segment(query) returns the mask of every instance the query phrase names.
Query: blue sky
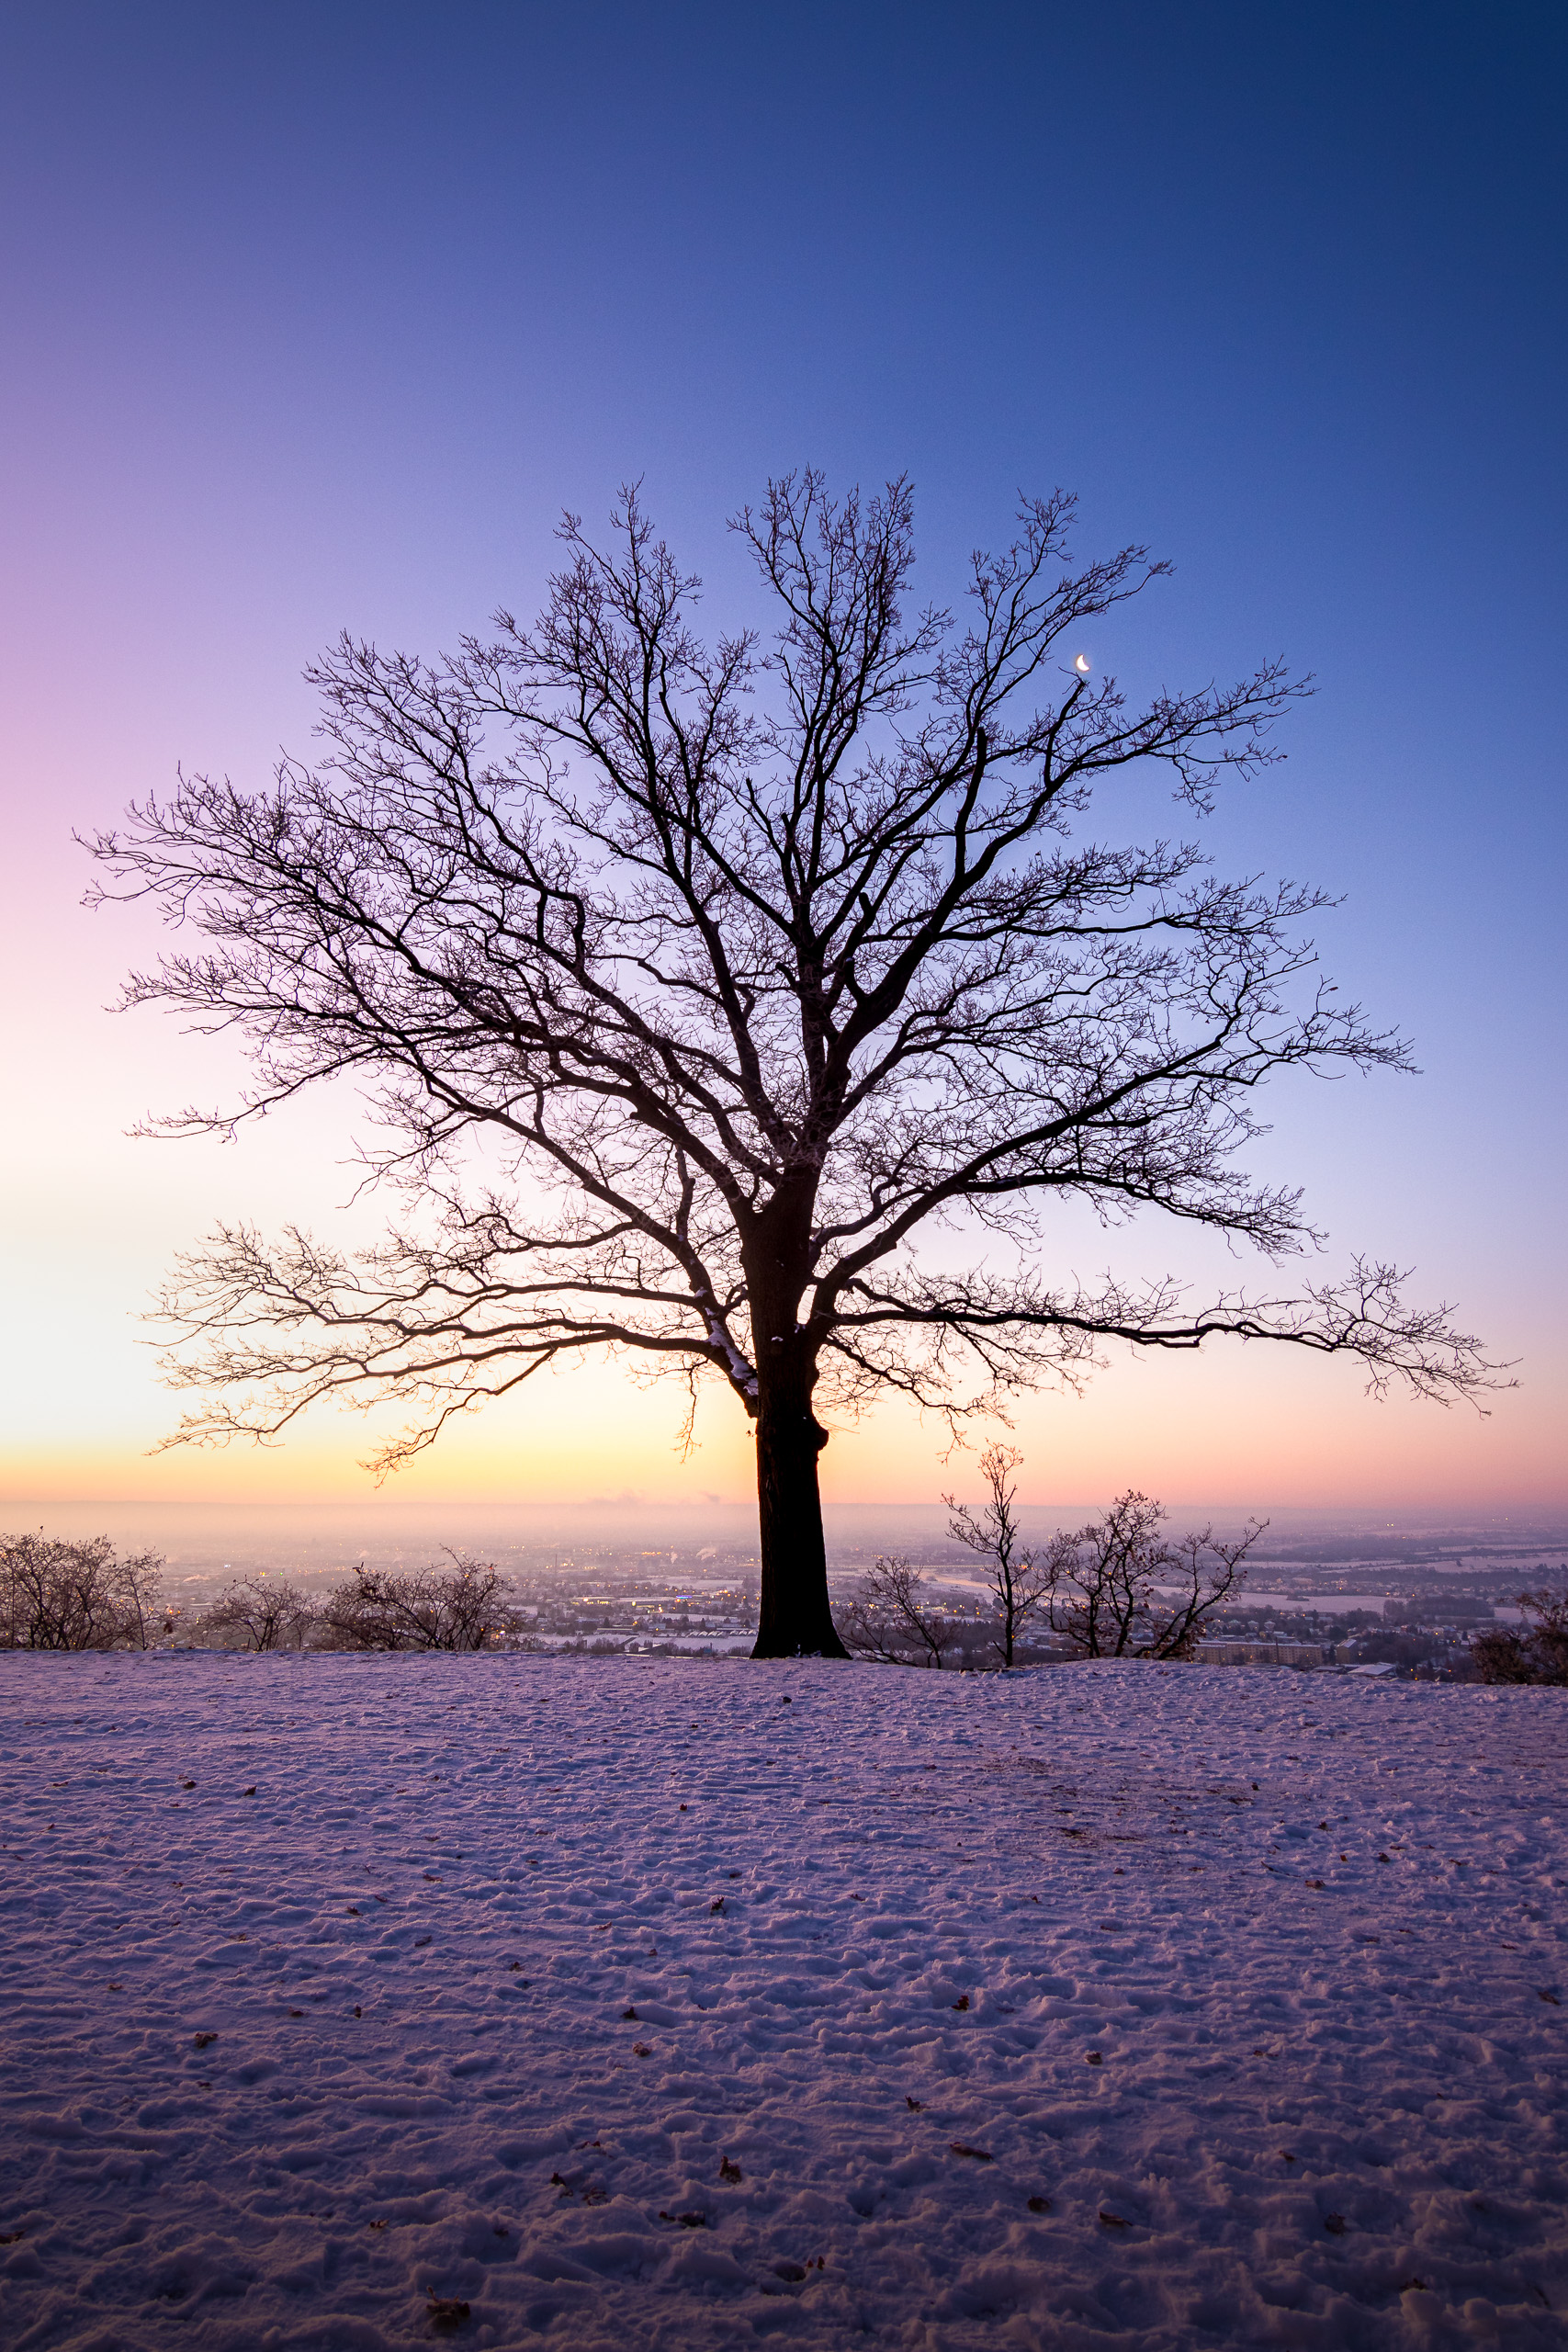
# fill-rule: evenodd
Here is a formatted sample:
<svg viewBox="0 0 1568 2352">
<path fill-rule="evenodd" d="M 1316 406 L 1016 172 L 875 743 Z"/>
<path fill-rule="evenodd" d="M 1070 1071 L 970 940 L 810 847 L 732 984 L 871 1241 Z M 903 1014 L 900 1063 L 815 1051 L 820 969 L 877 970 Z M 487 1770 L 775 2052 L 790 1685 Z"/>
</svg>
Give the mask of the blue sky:
<svg viewBox="0 0 1568 2352">
<path fill-rule="evenodd" d="M 1562 1489 L 1563 1055 L 1563 761 L 1557 722 L 1563 630 L 1564 17 L 1543 8 L 369 8 L 89 7 L 10 12 L 0 28 L 0 291 L 4 303 L 0 758 L 14 859 L 7 924 L 10 1087 L 30 1110 L 7 1211 L 23 1325 L 67 1360 L 107 1365 L 85 1453 L 62 1453 L 31 1399 L 9 1480 L 118 1476 L 168 1413 L 133 1345 L 132 1317 L 174 1245 L 235 1202 L 331 1204 L 323 1129 L 245 1164 L 123 1144 L 125 1121 L 169 1091 L 175 1040 L 99 1010 L 144 935 L 81 914 L 70 827 L 102 821 L 183 761 L 257 778 L 281 741 L 309 746 L 302 665 L 340 627 L 429 650 L 538 593 L 562 504 L 598 517 L 630 474 L 708 585 L 715 623 L 750 593 L 722 518 L 776 470 L 810 459 L 840 481 L 915 479 L 927 592 L 948 596 L 970 546 L 1003 535 L 1017 490 L 1077 489 L 1085 552 L 1146 539 L 1179 572 L 1101 656 L 1137 682 L 1193 682 L 1281 651 L 1321 686 L 1287 730 L 1290 764 L 1230 804 L 1213 830 L 1227 861 L 1318 878 L 1348 895 L 1320 933 L 1336 975 L 1415 1036 L 1423 1079 L 1282 1091 L 1265 1163 L 1304 1179 L 1337 1242 L 1410 1257 L 1527 1374 L 1462 1458 L 1478 1488 Z M 1279 1465 L 1260 1425 L 1235 1476 L 1261 1497 Z M 1414 1493 L 1431 1447 L 1390 1439 Z M 100 1183 L 128 1205 L 105 1230 Z"/>
</svg>

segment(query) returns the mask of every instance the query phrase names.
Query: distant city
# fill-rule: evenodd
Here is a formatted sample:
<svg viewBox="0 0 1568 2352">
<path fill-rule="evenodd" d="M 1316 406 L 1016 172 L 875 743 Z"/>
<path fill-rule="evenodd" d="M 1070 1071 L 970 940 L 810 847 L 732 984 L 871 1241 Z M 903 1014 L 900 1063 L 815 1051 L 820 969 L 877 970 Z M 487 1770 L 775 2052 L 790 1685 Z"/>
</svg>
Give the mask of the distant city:
<svg viewBox="0 0 1568 2352">
<path fill-rule="evenodd" d="M 280 1575 L 317 1598 L 363 1561 L 375 1567 L 421 1567 L 450 1550 L 496 1566 L 510 1579 L 528 1646 L 596 1655 L 744 1654 L 756 1624 L 758 1552 L 744 1508 L 715 1504 L 694 1513 L 617 1499 L 551 1515 L 478 1506 L 241 1507 L 219 1512 L 201 1505 L 16 1503 L 0 1507 L 0 1525 L 73 1537 L 107 1531 L 122 1546 L 153 1546 L 167 1559 L 166 1592 L 191 1628 L 220 1589 L 235 1577 Z M 1568 1583 L 1568 1526 L 1522 1516 L 1463 1524 L 1377 1523 L 1346 1515 L 1286 1510 L 1273 1514 L 1241 1596 L 1209 1624 L 1198 1656 L 1213 1662 L 1338 1668 L 1444 1679 L 1466 1673 L 1471 1637 L 1484 1625 L 1515 1618 L 1519 1591 Z M 934 1605 L 953 1625 L 953 1662 L 986 1653 L 991 1633 L 973 1561 L 948 1535 L 942 1509 L 856 1506 L 829 1511 L 829 1577 L 836 1598 L 846 1598 L 880 1555 L 898 1554 L 924 1571 Z M 1091 1506 L 1035 1509 L 1025 1514 L 1025 1540 L 1087 1519 Z M 1243 1517 L 1232 1509 L 1172 1510 L 1173 1531 L 1209 1521 L 1232 1530 Z M 1042 1628 L 1023 1646 L 1024 1662 L 1048 1660 L 1055 1645 Z"/>
</svg>

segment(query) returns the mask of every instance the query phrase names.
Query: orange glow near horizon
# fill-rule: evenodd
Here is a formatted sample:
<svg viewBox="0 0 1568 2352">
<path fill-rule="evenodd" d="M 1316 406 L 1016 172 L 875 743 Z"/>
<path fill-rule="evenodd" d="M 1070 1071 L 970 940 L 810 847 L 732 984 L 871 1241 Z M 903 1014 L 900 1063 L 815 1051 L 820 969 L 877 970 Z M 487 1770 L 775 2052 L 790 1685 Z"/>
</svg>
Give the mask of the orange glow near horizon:
<svg viewBox="0 0 1568 2352">
<path fill-rule="evenodd" d="M 1029 1502 L 1094 1503 L 1132 1484 L 1178 1504 L 1226 1504 L 1243 1511 L 1278 1507 L 1562 1509 L 1568 1496 L 1552 1433 L 1526 1396 L 1503 1396 L 1484 1420 L 1468 1409 L 1367 1400 L 1351 1371 L 1257 1348 L 1202 1358 L 1115 1363 L 1079 1397 L 1039 1392 L 1014 1406 L 1011 1438 L 1025 1455 L 1020 1490 Z M 449 1426 L 437 1445 L 379 1488 L 378 1508 L 442 1503 L 750 1506 L 753 1471 L 749 1429 L 739 1407 L 714 1385 L 704 1395 L 693 1453 L 682 1463 L 674 1448 L 681 1402 L 673 1387 L 640 1388 L 610 1364 L 558 1374 Z M 100 1419 L 82 1395 L 88 1428 L 60 1437 L 44 1426 L 15 1433 L 0 1462 L 0 1498 L 47 1498 L 294 1504 L 369 1502 L 378 1492 L 358 1461 L 377 1432 L 399 1418 L 317 1411 L 276 1446 L 146 1452 L 175 1414 L 147 1363 L 137 1393 L 120 1392 Z M 830 1503 L 937 1504 L 943 1491 L 972 1487 L 978 1425 L 967 1449 L 952 1450 L 945 1428 L 896 1402 L 836 1429 L 821 1461 L 824 1498 Z"/>
<path fill-rule="evenodd" d="M 347 1209 L 355 1102 L 329 1097 L 243 1132 L 236 1145 L 136 1142 L 126 1134 L 150 1104 L 220 1097 L 240 1073 L 229 1050 L 141 1015 L 118 1020 L 102 1010 L 121 970 L 154 944 L 147 927 L 109 915 L 68 930 L 63 889 L 57 929 L 39 924 L 34 978 L 52 1014 L 13 1057 L 13 1085 L 55 1104 L 47 1153 L 7 1167 L 10 1316 L 25 1344 L 8 1351 L 0 1497 L 352 1503 L 377 1493 L 359 1459 L 403 1417 L 318 1410 L 272 1449 L 149 1452 L 177 1422 L 181 1400 L 162 1385 L 142 1314 L 175 1256 L 222 1216 L 273 1228 L 290 1217 L 349 1243 L 378 1232 L 384 1211 L 374 1199 Z M 1369 1095 L 1306 1091 L 1276 1156 L 1313 1158 L 1337 1238 L 1416 1232 L 1423 1266 L 1437 1265 L 1497 1355 L 1524 1355 L 1520 1388 L 1491 1398 L 1491 1413 L 1367 1397 L 1356 1368 L 1278 1346 L 1218 1342 L 1199 1355 L 1113 1356 L 1079 1397 L 1042 1389 L 1011 1411 L 1027 1498 L 1079 1504 L 1135 1485 L 1175 1503 L 1427 1509 L 1568 1509 L 1568 1452 L 1562 1443 L 1564 1346 L 1540 1297 L 1524 1307 L 1492 1233 L 1467 1225 L 1461 1203 L 1413 1197 L 1386 1217 L 1375 1187 L 1404 1150 L 1400 1093 L 1390 1085 L 1381 1129 L 1368 1119 Z M 606 1362 L 546 1376 L 450 1425 L 437 1445 L 380 1490 L 390 1507 L 454 1499 L 558 1504 L 625 1495 L 654 1502 L 751 1504 L 753 1469 L 748 1423 L 716 1382 L 703 1391 L 694 1453 L 682 1464 L 675 1450 L 681 1396 Z M 947 1430 L 894 1400 L 836 1430 L 821 1462 L 824 1496 L 835 1502 L 931 1503 L 964 1483 L 974 1454 L 948 1453 Z M 1170 1227 L 1139 1227 L 1119 1236 L 1062 1220 L 1063 1267 L 1182 1265 L 1199 1291 L 1236 1280 L 1235 1263 Z M 65 1034 L 76 1039 L 73 1084 L 62 1094 L 56 1074 Z"/>
<path fill-rule="evenodd" d="M 150 1103 L 219 1098 L 239 1075 L 229 1050 L 141 1016 L 118 1021 L 102 1010 L 124 965 L 153 944 L 147 929 L 107 917 L 87 925 L 68 959 L 41 932 L 37 944 L 55 1016 L 12 1060 L 17 1091 L 57 1098 L 48 1154 L 7 1170 L 12 1326 L 27 1341 L 8 1353 L 0 1498 L 358 1502 L 377 1493 L 359 1459 L 404 1417 L 317 1410 L 275 1447 L 150 1453 L 178 1420 L 180 1399 L 163 1386 L 142 1314 L 175 1256 L 222 1215 L 274 1228 L 289 1217 L 351 1242 L 378 1231 L 384 1211 L 374 1199 L 347 1209 L 355 1102 L 326 1098 L 243 1133 L 236 1145 L 136 1142 L 126 1134 Z M 1277 1346 L 1217 1342 L 1199 1355 L 1113 1356 L 1079 1397 L 1045 1389 L 1018 1400 L 1011 1414 L 1029 1498 L 1079 1504 L 1135 1485 L 1174 1502 L 1353 1508 L 1568 1509 L 1568 1453 L 1562 1443 L 1562 1342 L 1538 1300 L 1525 1315 L 1496 1263 L 1496 1238 L 1466 1229 L 1458 1204 L 1438 1213 L 1430 1201 L 1408 1203 L 1390 1223 L 1420 1228 L 1420 1257 L 1459 1275 L 1450 1285 L 1500 1354 L 1526 1354 L 1521 1387 L 1492 1397 L 1490 1414 L 1367 1396 L 1355 1367 Z M 503 1401 L 457 1419 L 435 1446 L 381 1489 L 388 1506 L 446 1499 L 559 1504 L 623 1495 L 661 1504 L 752 1501 L 750 1430 L 738 1404 L 714 1382 L 704 1390 L 691 1459 L 677 1458 L 680 1394 L 605 1362 L 537 1378 Z M 893 1400 L 836 1430 L 821 1462 L 824 1496 L 835 1502 L 932 1503 L 964 1484 L 974 1455 L 948 1452 L 946 1429 Z M 1403 1147 L 1392 1089 L 1381 1136 L 1360 1104 L 1331 1090 L 1306 1097 L 1279 1159 L 1318 1151 L 1332 1225 L 1350 1239 L 1365 1232 L 1371 1182 Z M 1139 1227 L 1119 1237 L 1063 1220 L 1064 1266 L 1158 1265 L 1175 1243 L 1198 1290 L 1237 1279 L 1234 1262 L 1168 1228 Z M 63 1030 L 76 1037 L 76 1083 L 62 1097 L 53 1071 Z"/>
</svg>

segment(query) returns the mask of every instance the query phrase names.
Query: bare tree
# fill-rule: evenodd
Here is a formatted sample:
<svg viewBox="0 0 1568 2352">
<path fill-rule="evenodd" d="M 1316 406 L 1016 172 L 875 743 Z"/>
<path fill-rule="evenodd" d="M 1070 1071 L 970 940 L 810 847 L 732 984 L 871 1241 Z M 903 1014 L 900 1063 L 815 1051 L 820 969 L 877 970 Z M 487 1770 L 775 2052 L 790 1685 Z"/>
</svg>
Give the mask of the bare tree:
<svg viewBox="0 0 1568 2352">
<path fill-rule="evenodd" d="M 987 1585 L 995 1600 L 1000 1622 L 1004 1668 L 1012 1668 L 1017 1636 L 1042 1600 L 1050 1597 L 1059 1574 L 1056 1544 L 1036 1552 L 1021 1545 L 1016 1513 L 1016 1483 L 1013 1475 L 1023 1460 L 1018 1450 L 994 1442 L 981 1453 L 979 1465 L 989 1498 L 977 1510 L 962 1504 L 950 1493 L 942 1500 L 950 1511 L 949 1534 L 985 1562 Z"/>
<path fill-rule="evenodd" d="M 1241 1537 L 1227 1544 L 1209 1528 L 1171 1544 L 1159 1531 L 1167 1513 L 1159 1503 L 1131 1489 L 1112 1503 L 1103 1519 L 1053 1546 L 1050 1622 L 1076 1656 L 1178 1659 L 1190 1657 L 1206 1623 L 1244 1581 L 1246 1557 L 1268 1522 L 1250 1522 Z"/>
<path fill-rule="evenodd" d="M 240 1633 L 245 1646 L 258 1653 L 301 1645 L 306 1631 L 315 1615 L 315 1605 L 307 1594 L 284 1579 L 263 1575 L 234 1580 L 222 1589 L 203 1615 L 204 1628 L 220 1634 Z"/>
<path fill-rule="evenodd" d="M 1518 1627 L 1492 1626 L 1475 1636 L 1471 1649 L 1483 1683 L 1568 1686 L 1568 1591 L 1559 1594 L 1544 1589 L 1517 1596 L 1525 1622 Z"/>
<path fill-rule="evenodd" d="M 164 1556 L 149 1550 L 116 1562 L 111 1572 L 111 1584 L 119 1604 L 122 1640 L 125 1645 L 146 1649 L 154 1639 L 169 1637 L 175 1630 L 178 1612 L 167 1600 L 164 1591 L 165 1563 Z"/>
<path fill-rule="evenodd" d="M 889 1389 L 961 1423 L 1040 1379 L 1081 1380 L 1104 1341 L 1189 1351 L 1223 1333 L 1359 1358 L 1373 1387 L 1473 1397 L 1496 1376 L 1446 1309 L 1408 1307 L 1394 1267 L 1356 1260 L 1348 1280 L 1185 1300 L 1174 1282 L 1085 1283 L 1042 1272 L 1049 1204 L 1078 1197 L 1109 1222 L 1152 1209 L 1280 1257 L 1316 1242 L 1297 1195 L 1239 1172 L 1259 1086 L 1280 1070 L 1409 1068 L 1406 1048 L 1318 980 L 1303 922 L 1327 900 L 1314 888 L 1216 878 L 1194 839 L 1116 843 L 1091 799 L 1153 763 L 1199 820 L 1224 782 L 1269 762 L 1269 729 L 1302 687 L 1272 661 L 1234 687 L 1155 693 L 1138 707 L 1073 648 L 1169 568 L 1134 546 L 1073 571 L 1068 496 L 1024 502 L 1012 545 L 972 559 L 966 621 L 907 600 L 914 554 L 909 486 L 833 502 L 810 470 L 784 478 L 735 519 L 777 621 L 768 643 L 746 626 L 705 644 L 692 623 L 697 591 L 627 492 L 606 551 L 567 518 L 564 563 L 533 628 L 500 613 L 493 637 L 434 665 L 344 637 L 315 671 L 327 751 L 314 769 L 286 759 L 267 790 L 192 776 L 94 842 L 104 896 L 149 899 L 199 943 L 131 980 L 125 997 L 249 1041 L 255 1080 L 235 1104 L 179 1114 L 160 1132 L 229 1132 L 320 1081 L 352 1077 L 378 1105 L 367 1167 L 410 1203 L 382 1246 L 353 1259 L 292 1227 L 275 1241 L 233 1224 L 181 1261 L 166 1292 L 174 1383 L 201 1396 L 169 1442 L 272 1438 L 316 1399 L 405 1399 L 415 1418 L 373 1461 L 383 1473 L 434 1441 L 449 1417 L 594 1350 L 686 1381 L 691 1418 L 703 1377 L 724 1383 L 755 1427 L 762 1571 L 757 1654 L 843 1653 L 829 1606 L 818 1475 L 824 1420 Z M 914 1245 L 941 1225 L 972 1237 L 971 1272 L 920 1262 Z"/>
<path fill-rule="evenodd" d="M 511 1630 L 514 1621 L 510 1584 L 491 1564 L 473 1564 L 452 1553 L 450 1568 L 411 1572 L 372 1570 L 360 1564 L 350 1581 L 328 1593 L 320 1611 L 322 1623 L 344 1646 L 389 1651 L 428 1650 L 467 1652 L 484 1648 L 492 1635 Z"/>
<path fill-rule="evenodd" d="M 108 1535 L 74 1542 L 47 1539 L 39 1532 L 0 1538 L 0 1609 L 9 1646 L 55 1650 L 102 1650 L 126 1646 L 146 1648 L 151 1639 L 173 1630 L 173 1615 L 159 1604 L 164 1561 L 150 1551 L 119 1559 Z"/>
<path fill-rule="evenodd" d="M 891 1663 L 942 1668 L 946 1654 L 957 1641 L 957 1625 L 935 1613 L 928 1601 L 923 1573 L 901 1557 L 880 1557 L 863 1578 L 854 1596 L 840 1608 L 843 1638 L 852 1653 Z"/>
</svg>

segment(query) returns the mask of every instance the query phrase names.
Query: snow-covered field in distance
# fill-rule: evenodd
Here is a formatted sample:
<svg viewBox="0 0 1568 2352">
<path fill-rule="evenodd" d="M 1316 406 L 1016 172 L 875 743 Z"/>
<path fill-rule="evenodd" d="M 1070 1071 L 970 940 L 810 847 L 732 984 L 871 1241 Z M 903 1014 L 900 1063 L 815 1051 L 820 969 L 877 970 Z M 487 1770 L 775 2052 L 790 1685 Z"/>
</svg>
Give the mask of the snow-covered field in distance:
<svg viewBox="0 0 1568 2352">
<path fill-rule="evenodd" d="M 1190 2346 L 1559 2346 L 1568 2340 L 1564 1696 L 1142 1664 L 963 1677 L 802 1662 L 0 1653 L 4 1871 L 0 2301 L 7 2346 L 73 2352 L 294 2346 L 366 2352 L 444 2340 L 483 2346 L 719 2352 L 751 2344 L 1151 2352 Z"/>
</svg>

